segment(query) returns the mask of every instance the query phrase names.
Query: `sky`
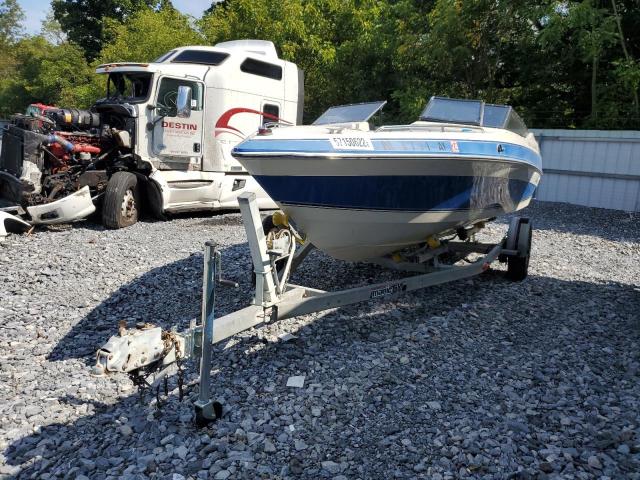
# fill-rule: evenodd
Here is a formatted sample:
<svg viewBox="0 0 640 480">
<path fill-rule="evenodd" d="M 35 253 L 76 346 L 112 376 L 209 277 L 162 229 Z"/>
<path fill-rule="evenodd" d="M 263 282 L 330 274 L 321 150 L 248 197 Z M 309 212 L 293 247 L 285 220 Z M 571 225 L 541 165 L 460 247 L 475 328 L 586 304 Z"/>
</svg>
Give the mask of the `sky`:
<svg viewBox="0 0 640 480">
<path fill-rule="evenodd" d="M 26 34 L 34 34 L 40 32 L 41 24 L 50 8 L 50 1 L 46 0 L 17 0 L 25 12 L 26 19 L 24 23 Z M 200 17 L 203 11 L 207 9 L 211 4 L 211 0 L 172 0 L 173 5 L 180 11 L 194 16 L 195 17 Z"/>
</svg>

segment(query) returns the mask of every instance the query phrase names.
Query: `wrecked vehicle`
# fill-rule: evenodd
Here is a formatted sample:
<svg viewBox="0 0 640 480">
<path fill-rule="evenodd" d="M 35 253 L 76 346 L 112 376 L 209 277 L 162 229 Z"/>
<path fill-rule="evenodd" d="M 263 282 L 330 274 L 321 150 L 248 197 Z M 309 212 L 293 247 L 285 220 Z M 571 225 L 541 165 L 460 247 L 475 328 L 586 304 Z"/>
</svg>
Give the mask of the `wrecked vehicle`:
<svg viewBox="0 0 640 480">
<path fill-rule="evenodd" d="M 143 210 L 159 219 L 172 212 L 237 208 L 237 196 L 245 191 L 257 192 L 260 208 L 276 208 L 275 204 L 230 153 L 234 145 L 269 122 L 295 124 L 301 122 L 303 99 L 303 75 L 296 65 L 279 59 L 273 43 L 259 40 L 243 40 L 220 43 L 213 47 L 193 46 L 174 49 L 150 63 L 116 63 L 100 65 L 95 72 L 107 76 L 106 96 L 87 110 L 54 107 L 38 104 L 24 115 L 15 115 L 4 131 L 0 158 L 0 210 L 17 212 L 33 224 L 65 223 L 84 218 L 100 209 L 103 224 L 110 228 L 120 228 L 135 224 Z"/>
</svg>

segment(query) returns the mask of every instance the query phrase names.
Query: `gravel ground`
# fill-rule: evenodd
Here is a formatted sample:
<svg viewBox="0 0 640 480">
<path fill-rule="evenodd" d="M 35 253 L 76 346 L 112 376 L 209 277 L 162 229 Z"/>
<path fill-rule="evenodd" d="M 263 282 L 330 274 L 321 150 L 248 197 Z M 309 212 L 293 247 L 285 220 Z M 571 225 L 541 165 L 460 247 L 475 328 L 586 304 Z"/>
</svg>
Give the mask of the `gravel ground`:
<svg viewBox="0 0 640 480">
<path fill-rule="evenodd" d="M 22 478 L 308 478 L 359 479 L 378 478 L 640 478 L 640 221 L 623 213 L 554 204 L 537 204 L 527 209 L 536 226 L 530 276 L 522 283 L 508 282 L 499 270 L 471 279 L 406 295 L 393 302 L 369 303 L 283 321 L 236 336 L 228 344 L 216 346 L 213 370 L 215 396 L 227 409 L 222 421 L 199 431 L 192 426 L 192 405 L 178 401 L 176 386 L 160 411 L 149 394 L 142 401 L 126 376 L 95 378 L 88 375 L 96 349 L 114 332 L 120 319 L 184 326 L 200 311 L 202 243 L 213 238 L 223 246 L 225 277 L 241 282 L 241 290 L 219 290 L 218 312 L 227 313 L 247 304 L 250 298 L 249 255 L 239 214 L 177 219 L 163 223 L 141 223 L 121 231 L 107 231 L 90 223 L 41 231 L 29 237 L 12 236 L 0 246 L 0 475 Z M 371 265 L 340 263 L 315 251 L 293 279 L 306 285 L 335 289 L 391 275 Z M 484 236 L 497 239 L 507 230 L 504 221 L 490 226 Z M 305 375 L 304 388 L 286 387 L 288 377 Z M 298 338 L 284 343 L 278 338 L 288 332 Z M 195 382 L 195 368 L 189 368 L 188 381 Z"/>
</svg>

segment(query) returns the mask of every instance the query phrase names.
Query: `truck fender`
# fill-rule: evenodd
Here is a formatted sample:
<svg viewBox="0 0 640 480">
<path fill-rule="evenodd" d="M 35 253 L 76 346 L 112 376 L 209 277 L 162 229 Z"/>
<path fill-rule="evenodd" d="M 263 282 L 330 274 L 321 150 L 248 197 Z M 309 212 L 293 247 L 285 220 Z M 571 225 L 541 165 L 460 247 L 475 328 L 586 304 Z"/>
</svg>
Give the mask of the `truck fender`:
<svg viewBox="0 0 640 480">
<path fill-rule="evenodd" d="M 136 173 L 139 183 L 141 187 L 144 204 L 150 214 L 155 218 L 162 220 L 167 220 L 167 217 L 164 212 L 163 207 L 163 199 L 160 185 L 155 181 L 147 176 L 140 173 Z"/>
</svg>

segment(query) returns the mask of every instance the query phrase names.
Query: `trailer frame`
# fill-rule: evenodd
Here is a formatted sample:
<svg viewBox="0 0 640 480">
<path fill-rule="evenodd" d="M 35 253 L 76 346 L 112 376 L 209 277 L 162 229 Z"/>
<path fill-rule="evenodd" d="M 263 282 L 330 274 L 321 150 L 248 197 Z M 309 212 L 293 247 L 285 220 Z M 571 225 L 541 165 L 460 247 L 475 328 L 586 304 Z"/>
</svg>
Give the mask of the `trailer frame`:
<svg viewBox="0 0 640 480">
<path fill-rule="evenodd" d="M 119 335 L 112 337 L 98 352 L 93 373 L 124 372 L 135 378 L 136 383 L 158 388 L 161 380 L 176 370 L 173 366 L 180 360 L 190 358 L 199 359 L 199 393 L 194 405 L 196 426 L 204 426 L 222 415 L 222 405 L 213 400 L 211 389 L 211 366 L 214 344 L 253 327 L 275 321 L 371 300 L 392 299 L 409 292 L 475 276 L 487 270 L 496 259 L 507 263 L 511 257 L 519 260 L 521 266 L 524 258 L 529 266 L 531 221 L 517 216 L 512 219 L 507 235 L 497 244 L 469 241 L 441 243 L 434 248 L 424 247 L 416 262 L 396 261 L 389 257 L 374 260 L 377 264 L 418 274 L 399 279 L 330 292 L 288 283 L 290 277 L 314 246 L 305 241 L 300 249 L 290 245 L 285 250 L 268 248 L 255 194 L 249 192 L 241 194 L 238 199 L 255 273 L 255 293 L 252 303 L 246 307 L 218 318 L 215 317 L 216 285 L 238 287 L 237 283 L 222 278 L 220 250 L 214 242 L 206 242 L 204 252 L 203 292 L 200 322 L 193 318 L 188 329 L 181 333 L 164 331 L 159 327 L 149 324 L 139 325 L 134 329 L 120 328 Z M 446 265 L 437 261 L 442 253 L 481 254 L 479 258 L 465 265 Z M 286 225 L 292 232 L 292 239 L 298 235 L 292 226 Z M 278 262 L 285 267 L 278 269 Z"/>
</svg>

